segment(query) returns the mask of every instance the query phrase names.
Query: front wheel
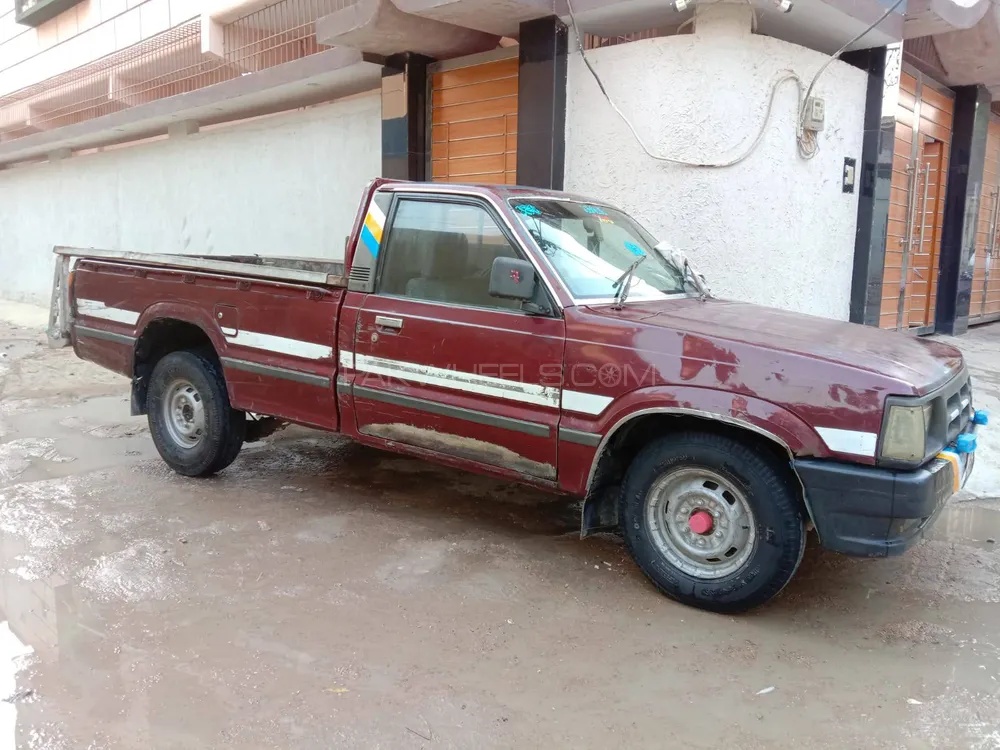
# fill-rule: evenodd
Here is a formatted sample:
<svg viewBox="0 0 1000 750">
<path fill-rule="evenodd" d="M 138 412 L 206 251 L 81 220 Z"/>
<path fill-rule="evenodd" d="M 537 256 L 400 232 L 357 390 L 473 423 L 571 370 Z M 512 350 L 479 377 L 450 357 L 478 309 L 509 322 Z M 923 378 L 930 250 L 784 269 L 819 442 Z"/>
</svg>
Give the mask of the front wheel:
<svg viewBox="0 0 1000 750">
<path fill-rule="evenodd" d="M 163 460 L 178 473 L 187 476 L 209 476 L 226 468 L 235 460 L 243 444 L 246 430 L 246 414 L 231 407 L 223 376 L 217 360 L 193 351 L 177 351 L 164 356 L 156 365 L 150 379 L 147 398 L 148 421 L 154 443 Z"/>
<path fill-rule="evenodd" d="M 642 449 L 627 471 L 622 494 L 622 524 L 627 547 L 642 570 L 663 593 L 684 603 L 712 611 L 730 613 L 745 611 L 769 600 L 784 587 L 796 571 L 804 553 L 806 534 L 798 491 L 791 476 L 772 457 L 728 437 L 710 433 L 686 432 L 659 438 Z"/>
</svg>

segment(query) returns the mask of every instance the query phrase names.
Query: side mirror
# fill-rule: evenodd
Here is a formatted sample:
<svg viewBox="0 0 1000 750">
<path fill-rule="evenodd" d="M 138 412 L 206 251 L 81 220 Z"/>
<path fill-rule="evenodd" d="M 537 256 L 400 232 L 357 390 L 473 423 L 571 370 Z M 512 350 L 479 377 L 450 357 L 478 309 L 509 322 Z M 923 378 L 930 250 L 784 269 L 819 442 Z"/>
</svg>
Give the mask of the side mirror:
<svg viewBox="0 0 1000 750">
<path fill-rule="evenodd" d="M 494 260 L 491 271 L 489 287 L 490 296 L 502 298 L 526 301 L 531 300 L 534 296 L 536 284 L 536 274 L 534 266 L 528 261 L 515 258 L 498 257 Z"/>
</svg>

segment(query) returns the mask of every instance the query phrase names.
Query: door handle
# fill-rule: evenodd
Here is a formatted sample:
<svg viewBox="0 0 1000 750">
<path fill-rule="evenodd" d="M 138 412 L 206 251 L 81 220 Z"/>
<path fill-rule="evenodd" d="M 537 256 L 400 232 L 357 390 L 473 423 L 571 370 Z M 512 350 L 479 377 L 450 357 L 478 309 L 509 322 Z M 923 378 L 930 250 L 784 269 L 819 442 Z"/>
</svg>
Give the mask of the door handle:
<svg viewBox="0 0 1000 750">
<path fill-rule="evenodd" d="M 376 327 L 399 330 L 403 327 L 403 319 L 400 318 L 377 315 L 375 318 L 375 323 Z"/>
</svg>

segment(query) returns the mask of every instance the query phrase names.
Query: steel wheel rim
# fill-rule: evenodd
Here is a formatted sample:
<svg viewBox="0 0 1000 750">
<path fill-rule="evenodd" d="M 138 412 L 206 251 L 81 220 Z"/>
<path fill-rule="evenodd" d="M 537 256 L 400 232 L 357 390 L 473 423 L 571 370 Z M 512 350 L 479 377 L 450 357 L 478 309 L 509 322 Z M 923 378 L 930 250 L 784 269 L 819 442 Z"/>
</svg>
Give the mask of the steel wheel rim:
<svg viewBox="0 0 1000 750">
<path fill-rule="evenodd" d="M 162 402 L 162 414 L 164 423 L 171 439 L 182 448 L 191 449 L 197 447 L 205 437 L 205 411 L 202 397 L 195 387 L 187 380 L 175 380 L 168 387 Z"/>
<path fill-rule="evenodd" d="M 732 574 L 744 566 L 754 552 L 757 539 L 756 521 L 744 492 L 717 472 L 704 467 L 683 467 L 666 472 L 657 479 L 649 490 L 645 506 L 646 520 L 651 539 L 658 550 L 672 565 L 689 575 L 704 580 L 713 580 Z"/>
</svg>

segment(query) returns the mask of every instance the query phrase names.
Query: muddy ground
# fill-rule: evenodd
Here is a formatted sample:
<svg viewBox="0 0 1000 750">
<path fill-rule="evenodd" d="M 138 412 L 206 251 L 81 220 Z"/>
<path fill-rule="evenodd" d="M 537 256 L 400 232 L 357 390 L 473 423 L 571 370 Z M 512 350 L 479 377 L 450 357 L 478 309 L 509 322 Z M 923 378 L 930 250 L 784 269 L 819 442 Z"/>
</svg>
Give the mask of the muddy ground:
<svg viewBox="0 0 1000 750">
<path fill-rule="evenodd" d="M 294 428 L 244 452 L 233 468 L 214 480 L 188 481 L 169 472 L 156 457 L 143 419 L 129 418 L 126 382 L 49 348 L 36 330 L 0 323 L 0 615 L 0 748 L 601 748 L 1000 748 L 1000 504 L 994 439 L 987 439 L 972 490 L 952 503 L 933 538 L 898 560 L 851 560 L 810 547 L 797 577 L 775 602 L 745 617 L 711 616 L 671 602 L 653 590 L 613 537 L 578 540 L 575 509 L 559 498 L 360 447 L 328 435 Z M 996 404 L 1000 391 L 999 326 L 960 339 L 975 367 L 977 402 Z"/>
</svg>

